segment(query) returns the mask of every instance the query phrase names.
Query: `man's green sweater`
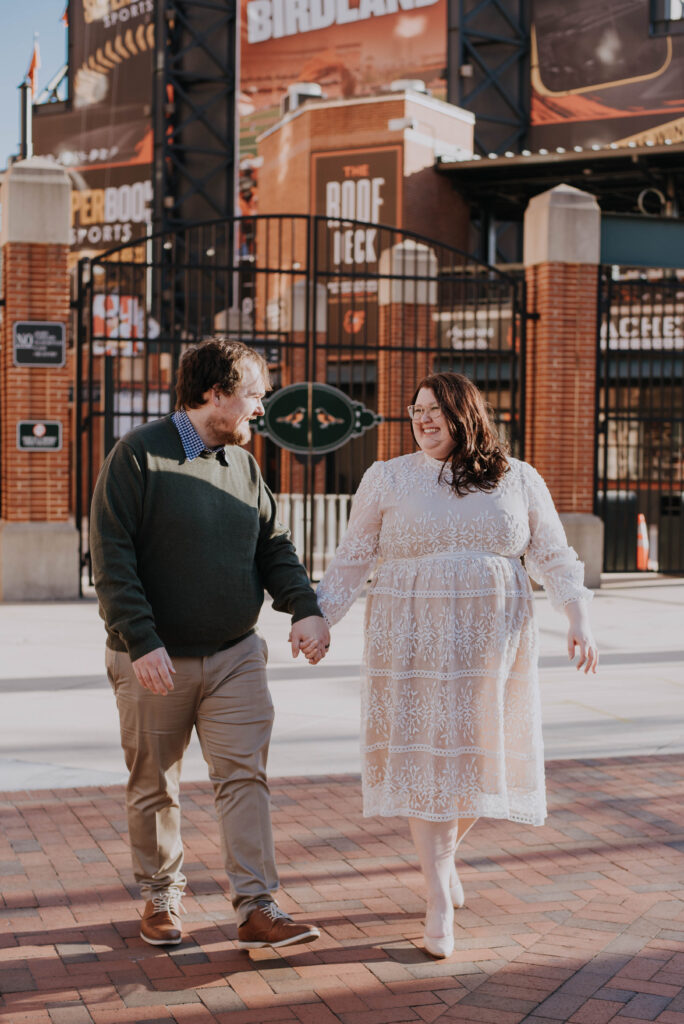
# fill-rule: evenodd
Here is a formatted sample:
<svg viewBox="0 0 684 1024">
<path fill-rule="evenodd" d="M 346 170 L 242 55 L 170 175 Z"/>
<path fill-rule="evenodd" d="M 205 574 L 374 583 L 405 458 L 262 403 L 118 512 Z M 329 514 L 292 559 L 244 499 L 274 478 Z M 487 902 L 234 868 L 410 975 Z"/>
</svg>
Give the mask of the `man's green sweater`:
<svg viewBox="0 0 684 1024">
<path fill-rule="evenodd" d="M 266 590 L 273 596 L 274 609 L 291 613 L 293 621 L 321 614 L 304 568 L 299 561 L 286 529 L 277 521 L 275 502 L 253 457 L 237 446 L 227 448 L 228 467 L 211 456 L 187 460 L 179 434 L 170 416 L 133 430 L 115 445 L 102 468 L 92 503 L 90 545 L 96 590 L 107 631 L 109 648 L 128 652 L 132 660 L 164 645 L 171 656 L 209 656 L 254 630 Z"/>
</svg>

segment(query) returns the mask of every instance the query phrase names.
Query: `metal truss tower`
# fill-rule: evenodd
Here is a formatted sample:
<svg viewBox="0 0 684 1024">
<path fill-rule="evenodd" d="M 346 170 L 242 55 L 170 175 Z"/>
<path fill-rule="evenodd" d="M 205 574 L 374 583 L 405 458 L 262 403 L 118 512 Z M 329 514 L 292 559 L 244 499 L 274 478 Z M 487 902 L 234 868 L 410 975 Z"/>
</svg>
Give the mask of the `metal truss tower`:
<svg viewBox="0 0 684 1024">
<path fill-rule="evenodd" d="M 530 0 L 448 0 L 448 100 L 476 114 L 475 137 L 475 151 L 484 154 L 492 153 L 501 154 L 507 151 L 520 152 L 529 124 L 529 54 Z"/>
<path fill-rule="evenodd" d="M 154 74 L 154 230 L 173 230 L 199 221 L 233 216 L 234 210 L 236 64 L 236 0 L 156 0 L 156 48 Z"/>
</svg>

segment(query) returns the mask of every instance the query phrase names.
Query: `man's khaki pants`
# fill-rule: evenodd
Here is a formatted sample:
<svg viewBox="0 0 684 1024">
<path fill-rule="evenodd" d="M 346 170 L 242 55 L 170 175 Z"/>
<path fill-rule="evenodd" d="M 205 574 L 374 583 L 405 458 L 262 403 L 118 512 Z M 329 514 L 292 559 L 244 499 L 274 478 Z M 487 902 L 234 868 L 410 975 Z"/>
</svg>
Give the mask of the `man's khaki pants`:
<svg viewBox="0 0 684 1024">
<path fill-rule="evenodd" d="M 182 872 L 183 852 L 180 830 L 179 788 L 182 758 L 195 726 L 214 789 L 224 860 L 239 925 L 245 921 L 259 899 L 269 899 L 278 886 L 266 772 L 266 762 L 273 720 L 273 706 L 266 679 L 267 643 L 256 633 L 228 649 L 203 658 L 174 658 L 173 691 L 164 696 L 151 693 L 138 682 L 127 654 L 106 649 L 107 673 L 115 694 L 120 720 L 122 746 L 130 775 L 127 790 L 127 812 L 134 873 L 144 899 L 175 884 L 182 890 L 186 881 Z"/>
</svg>

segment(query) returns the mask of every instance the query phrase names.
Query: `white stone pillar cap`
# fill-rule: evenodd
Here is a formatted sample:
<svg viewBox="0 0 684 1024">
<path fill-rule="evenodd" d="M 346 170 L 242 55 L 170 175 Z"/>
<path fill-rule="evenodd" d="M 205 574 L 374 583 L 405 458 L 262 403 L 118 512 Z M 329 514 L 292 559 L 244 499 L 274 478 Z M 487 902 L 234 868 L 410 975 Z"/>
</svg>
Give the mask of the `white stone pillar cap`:
<svg viewBox="0 0 684 1024">
<path fill-rule="evenodd" d="M 70 213 L 71 181 L 67 172 L 57 163 L 48 157 L 32 157 L 12 164 L 3 176 L 1 189 L 2 223 L 0 234 L 0 244 L 11 242 L 34 243 L 70 244 Z"/>
<path fill-rule="evenodd" d="M 600 209 L 596 198 L 590 194 L 567 184 L 560 184 L 549 190 L 533 197 L 527 207 L 524 219 L 524 265 L 529 266 L 551 262 L 598 265 L 600 261 Z"/>
</svg>

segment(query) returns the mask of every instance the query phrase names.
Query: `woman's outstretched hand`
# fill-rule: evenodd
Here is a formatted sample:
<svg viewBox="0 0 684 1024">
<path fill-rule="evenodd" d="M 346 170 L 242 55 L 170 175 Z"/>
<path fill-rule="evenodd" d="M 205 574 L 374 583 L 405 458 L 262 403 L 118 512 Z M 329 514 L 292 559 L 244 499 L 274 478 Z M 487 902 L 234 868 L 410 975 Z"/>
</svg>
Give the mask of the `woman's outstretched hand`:
<svg viewBox="0 0 684 1024">
<path fill-rule="evenodd" d="M 582 600 L 568 603 L 564 608 L 569 624 L 567 638 L 569 659 L 573 660 L 577 652 L 579 655 L 576 667 L 579 672 L 583 667 L 585 675 L 590 672 L 596 673 L 599 660 L 599 653 L 592 632 L 586 603 Z"/>
</svg>

